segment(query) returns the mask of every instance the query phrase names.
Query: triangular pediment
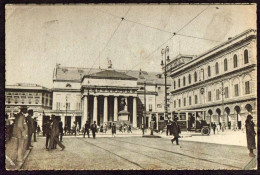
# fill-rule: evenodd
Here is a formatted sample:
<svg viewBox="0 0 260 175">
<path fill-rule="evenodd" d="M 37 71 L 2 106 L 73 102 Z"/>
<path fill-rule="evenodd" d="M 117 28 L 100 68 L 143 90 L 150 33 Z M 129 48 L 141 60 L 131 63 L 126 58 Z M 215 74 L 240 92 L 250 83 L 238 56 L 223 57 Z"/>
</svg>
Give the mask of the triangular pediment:
<svg viewBox="0 0 260 175">
<path fill-rule="evenodd" d="M 114 70 L 106 69 L 108 70 L 105 70 L 95 73 L 87 75 L 84 76 L 87 77 L 92 78 L 107 79 L 114 79 L 129 80 L 137 80 L 137 78 L 127 75 L 124 73 L 118 72 Z"/>
</svg>

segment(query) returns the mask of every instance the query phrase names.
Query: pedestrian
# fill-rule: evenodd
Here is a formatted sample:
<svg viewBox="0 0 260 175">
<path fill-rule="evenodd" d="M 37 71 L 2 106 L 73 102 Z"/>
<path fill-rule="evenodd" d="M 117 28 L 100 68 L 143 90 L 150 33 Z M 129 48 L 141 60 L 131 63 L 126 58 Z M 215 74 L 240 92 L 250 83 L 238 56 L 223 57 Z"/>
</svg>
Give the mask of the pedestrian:
<svg viewBox="0 0 260 175">
<path fill-rule="evenodd" d="M 33 125 L 34 127 L 33 128 L 33 132 L 34 142 L 37 142 L 36 138 L 37 126 L 38 126 L 36 117 L 34 117 Z"/>
<path fill-rule="evenodd" d="M 63 124 L 61 120 L 61 118 L 59 118 L 59 123 L 60 137 L 60 142 L 62 142 L 63 132 Z"/>
<path fill-rule="evenodd" d="M 128 130 L 128 131 L 132 133 L 131 126 L 129 123 Z"/>
<path fill-rule="evenodd" d="M 111 128 L 112 132 L 112 136 L 115 137 L 116 133 L 116 126 L 114 122 L 112 125 L 112 130 Z"/>
<path fill-rule="evenodd" d="M 85 126 L 84 135 L 83 133 L 83 138 L 85 138 L 85 137 L 86 131 L 89 139 L 90 135 L 89 137 L 89 132 L 90 126 L 89 121 L 86 121 Z"/>
<path fill-rule="evenodd" d="M 107 130 L 107 124 L 105 124 L 104 127 L 104 131 L 106 134 Z"/>
<path fill-rule="evenodd" d="M 32 148 L 33 147 L 31 143 L 34 126 L 34 122 L 33 124 L 34 121 L 32 117 L 33 117 L 33 110 L 31 109 L 29 110 L 28 111 L 28 117 L 27 115 L 26 120 L 28 128 L 28 138 L 27 147 L 26 149 L 28 150 Z"/>
<path fill-rule="evenodd" d="M 245 122 L 246 132 L 247 142 L 247 146 L 250 152 L 249 151 L 249 156 L 251 157 L 255 157 L 255 154 L 253 153 L 253 149 L 256 149 L 256 144 L 255 139 L 256 133 L 254 128 L 255 126 L 254 122 L 251 120 L 253 119 L 252 115 L 248 115 L 246 120 Z"/>
<path fill-rule="evenodd" d="M 212 128 L 215 135 L 216 127 L 215 121 L 212 125 Z"/>
<path fill-rule="evenodd" d="M 74 133 L 76 137 L 76 122 L 74 122 L 72 126 L 72 131 L 71 131 L 73 135 Z"/>
<path fill-rule="evenodd" d="M 59 126 L 59 122 L 56 116 L 53 116 L 53 121 L 51 129 L 51 136 L 49 148 L 50 151 L 50 146 L 54 146 L 52 147 L 55 148 L 54 144 L 58 144 L 62 149 L 61 150 L 62 152 L 65 148 L 65 147 L 59 140 L 59 133 L 60 135 Z"/>
<path fill-rule="evenodd" d="M 17 162 L 22 162 L 23 160 L 24 140 L 25 141 L 28 136 L 28 128 L 26 122 L 25 115 L 27 115 L 27 108 L 26 106 L 22 106 L 20 109 L 20 111 L 16 116 L 14 126 L 13 132 L 13 136 L 17 138 L 18 145 L 17 148 Z"/>
<path fill-rule="evenodd" d="M 76 135 L 79 135 L 80 130 L 79 126 L 79 122 L 77 122 L 76 125 Z"/>
<path fill-rule="evenodd" d="M 67 132 L 67 128 L 68 130 L 67 125 L 65 125 L 64 129 L 64 133 L 66 136 Z"/>
<path fill-rule="evenodd" d="M 144 136 L 145 127 L 144 129 L 144 124 L 142 124 L 142 133 Z"/>
<path fill-rule="evenodd" d="M 101 125 L 100 130 L 100 132 L 104 133 L 103 132 L 103 125 Z"/>
<path fill-rule="evenodd" d="M 171 138 L 172 145 L 174 141 L 176 141 L 176 145 L 179 145 L 179 141 L 178 140 L 180 132 L 181 134 L 180 128 L 177 122 L 177 118 L 176 117 L 172 123 L 172 127 L 170 128 L 172 128 L 172 132 L 174 136 L 174 137 L 172 140 Z"/>
<path fill-rule="evenodd" d="M 37 127 L 37 134 L 39 137 L 39 135 L 41 131 L 39 124 Z"/>
<path fill-rule="evenodd" d="M 49 147 L 49 143 L 51 131 L 51 121 L 49 118 L 46 122 L 46 123 L 43 124 L 43 132 L 45 133 L 46 137 L 46 144 L 45 145 L 47 151 Z"/>
<path fill-rule="evenodd" d="M 95 122 L 91 125 L 92 135 L 93 135 L 93 139 L 95 139 L 96 135 L 97 129 L 96 121 L 93 121 Z"/>
</svg>

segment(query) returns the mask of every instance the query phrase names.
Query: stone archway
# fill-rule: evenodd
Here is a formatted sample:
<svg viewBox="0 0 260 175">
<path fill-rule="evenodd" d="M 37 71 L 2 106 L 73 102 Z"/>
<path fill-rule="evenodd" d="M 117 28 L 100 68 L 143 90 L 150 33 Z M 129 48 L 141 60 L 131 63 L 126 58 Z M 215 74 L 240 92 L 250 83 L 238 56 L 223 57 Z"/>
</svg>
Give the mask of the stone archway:
<svg viewBox="0 0 260 175">
<path fill-rule="evenodd" d="M 234 109 L 234 110 L 236 114 L 236 118 L 237 122 L 236 122 L 238 130 L 239 129 L 241 129 L 241 123 L 242 125 L 241 120 L 240 114 L 241 108 L 239 106 L 235 106 Z"/>
<path fill-rule="evenodd" d="M 230 113 L 230 109 L 231 108 L 227 107 L 226 106 L 225 111 L 227 115 L 227 119 L 228 129 L 231 129 L 231 122 Z"/>
<path fill-rule="evenodd" d="M 221 112 L 222 111 L 218 108 L 217 107 L 216 112 L 218 115 L 218 122 L 220 126 L 220 130 L 222 126 Z"/>
</svg>

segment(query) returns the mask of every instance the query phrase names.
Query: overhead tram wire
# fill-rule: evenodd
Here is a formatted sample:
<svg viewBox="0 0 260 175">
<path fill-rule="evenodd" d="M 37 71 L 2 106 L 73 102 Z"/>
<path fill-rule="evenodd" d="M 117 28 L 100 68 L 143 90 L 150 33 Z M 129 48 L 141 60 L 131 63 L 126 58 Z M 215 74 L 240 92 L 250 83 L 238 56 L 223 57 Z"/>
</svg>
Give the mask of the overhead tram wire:
<svg viewBox="0 0 260 175">
<path fill-rule="evenodd" d="M 197 39 L 206 40 L 214 42 L 219 42 L 221 41 L 209 39 L 201 37 L 194 36 L 182 34 L 177 33 L 179 32 L 190 23 L 198 16 L 208 8 L 209 6 L 206 8 L 198 14 L 190 21 L 178 31 L 174 33 L 174 32 L 169 31 L 155 27 L 151 26 L 138 22 L 125 18 L 124 19 L 125 21 L 136 24 L 141 25 L 145 27 L 157 30 L 165 33 L 179 35 L 184 37 L 188 37 Z M 94 8 L 94 9 L 98 11 L 109 15 L 114 17 L 115 18 L 121 18 L 122 20 L 122 17 L 118 16 L 113 14 L 97 8 L 92 7 Z"/>
<path fill-rule="evenodd" d="M 174 31 L 173 35 L 156 49 L 143 59 L 143 61 L 142 61 L 138 64 L 133 67 L 128 71 L 126 73 L 130 72 L 132 70 L 137 66 L 139 65 L 148 58 L 159 49 L 167 42 L 173 38 L 174 36 L 178 35 L 178 33 L 186 27 L 200 15 L 207 9 L 209 8 L 209 6 L 207 7 L 199 13 L 187 23 L 180 29 L 175 33 Z"/>
<path fill-rule="evenodd" d="M 127 15 L 131 8 L 131 6 L 125 14 L 124 17 L 121 17 L 121 20 L 112 34 L 106 44 L 103 48 L 100 53 L 101 53 L 102 52 L 103 52 L 108 45 L 111 40 L 115 34 L 119 27 L 123 21 L 125 16 Z M 89 74 L 96 62 L 96 61 L 100 59 L 100 54 L 99 55 L 97 58 L 97 60 L 96 58 L 93 64 L 88 72 L 88 74 Z"/>
</svg>

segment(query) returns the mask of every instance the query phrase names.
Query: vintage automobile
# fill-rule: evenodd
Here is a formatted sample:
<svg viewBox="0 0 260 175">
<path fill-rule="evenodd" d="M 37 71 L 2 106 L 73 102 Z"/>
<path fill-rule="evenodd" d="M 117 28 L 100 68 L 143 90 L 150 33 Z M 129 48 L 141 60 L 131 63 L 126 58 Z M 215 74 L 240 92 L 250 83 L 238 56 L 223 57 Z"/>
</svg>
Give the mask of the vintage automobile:
<svg viewBox="0 0 260 175">
<path fill-rule="evenodd" d="M 180 111 L 176 111 L 173 116 L 178 118 L 178 121 L 177 121 L 182 131 L 188 131 L 193 132 L 200 133 L 203 135 L 210 135 L 210 124 L 206 124 L 208 123 L 203 119 L 205 115 L 205 111 L 201 110 L 182 110 Z"/>
</svg>

